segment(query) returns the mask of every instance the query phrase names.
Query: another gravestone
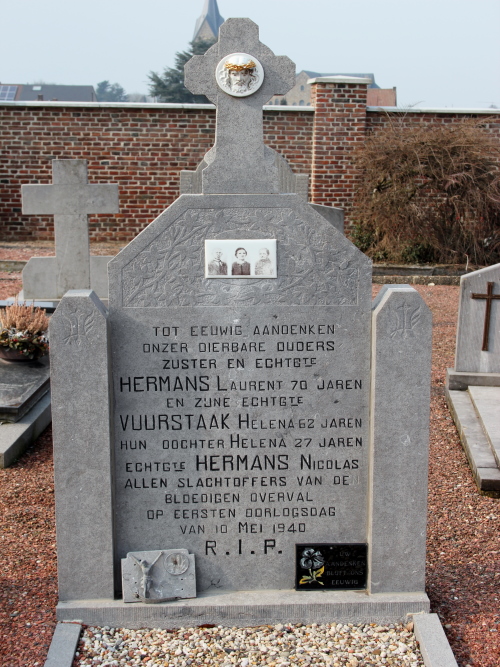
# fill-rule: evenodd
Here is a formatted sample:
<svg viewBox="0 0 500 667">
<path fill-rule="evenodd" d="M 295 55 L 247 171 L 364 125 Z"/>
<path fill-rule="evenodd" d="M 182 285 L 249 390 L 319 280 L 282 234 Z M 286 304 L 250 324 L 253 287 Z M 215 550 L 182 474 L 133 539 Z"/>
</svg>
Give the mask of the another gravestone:
<svg viewBox="0 0 500 667">
<path fill-rule="evenodd" d="M 59 299 L 70 289 L 93 289 L 100 298 L 107 298 L 107 264 L 111 258 L 106 256 L 91 256 L 89 246 L 88 213 L 118 213 L 118 186 L 110 184 L 88 184 L 86 160 L 52 160 L 53 185 L 22 185 L 23 214 L 54 215 L 56 257 L 32 257 L 23 270 L 23 299 Z"/>
<path fill-rule="evenodd" d="M 206 94 L 217 106 L 217 139 L 202 175 L 202 195 L 182 195 L 110 263 L 109 314 L 89 291 L 69 292 L 51 321 L 53 368 L 55 467 L 58 516 L 59 618 L 77 618 L 110 625 L 186 625 L 209 621 L 236 624 L 320 619 L 394 620 L 430 607 L 424 588 L 428 417 L 429 413 L 430 313 L 417 292 L 407 286 L 383 289 L 371 305 L 371 261 L 298 195 L 279 193 L 279 177 L 262 141 L 262 106 L 274 93 L 285 93 L 294 83 L 294 65 L 259 43 L 257 26 L 247 19 L 230 19 L 221 27 L 219 43 L 186 66 L 187 84 L 193 92 Z M 119 565 L 129 552 L 186 549 L 196 557 L 197 599 L 143 608 L 113 600 L 112 587 L 119 589 Z M 365 596 L 341 573 L 342 548 L 362 562 Z M 210 273 L 206 248 L 224 253 L 225 275 Z M 319 563 L 320 556 L 326 565 L 297 578 L 299 563 Z M 264 279 L 255 268 L 263 257 L 273 265 Z M 75 470 L 85 475 L 75 492 Z M 332 583 L 326 592 L 322 578 Z"/>
<path fill-rule="evenodd" d="M 500 496 L 500 285 L 500 263 L 461 277 L 461 286 L 455 362 L 455 369 L 448 369 L 446 388 L 448 402 L 479 488 L 483 492 Z"/>
<path fill-rule="evenodd" d="M 18 422 L 50 389 L 50 377 L 48 356 L 41 359 L 19 363 L 6 362 L 0 359 L 0 422 Z"/>
<path fill-rule="evenodd" d="M 9 467 L 40 434 L 50 422 L 50 374 L 48 357 L 43 357 L 39 360 L 19 363 L 14 363 L 0 360 L 0 468 Z"/>
</svg>

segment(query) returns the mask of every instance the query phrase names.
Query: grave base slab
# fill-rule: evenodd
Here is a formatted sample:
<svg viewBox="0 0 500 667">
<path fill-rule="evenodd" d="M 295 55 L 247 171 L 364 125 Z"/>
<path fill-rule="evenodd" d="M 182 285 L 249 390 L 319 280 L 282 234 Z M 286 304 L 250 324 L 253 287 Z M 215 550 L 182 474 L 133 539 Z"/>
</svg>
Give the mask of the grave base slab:
<svg viewBox="0 0 500 667">
<path fill-rule="evenodd" d="M 15 362 L 0 360 L 0 422 L 17 422 L 31 410 L 50 389 L 50 365 L 48 355 L 38 360 Z"/>
<path fill-rule="evenodd" d="M 470 464 L 478 489 L 484 495 L 495 497 L 500 497 L 500 472 L 492 450 L 483 429 L 468 391 L 451 390 L 447 385 L 445 395 L 463 447 Z"/>
<path fill-rule="evenodd" d="M 18 421 L 14 423 L 4 423 L 0 424 L 0 468 L 5 468 L 10 466 L 32 444 L 51 422 L 51 396 L 49 391 L 41 399 L 33 408 Z"/>
<path fill-rule="evenodd" d="M 217 591 L 204 593 L 193 599 L 158 604 L 126 603 L 120 600 L 80 600 L 60 602 L 57 606 L 57 621 L 77 621 L 93 626 L 125 627 L 130 629 L 155 628 L 192 627 L 207 623 L 218 625 L 244 627 L 283 623 L 324 623 L 331 622 L 356 623 L 391 623 L 408 621 L 408 614 L 429 613 L 430 603 L 426 593 L 389 593 L 370 595 L 363 591 L 315 592 L 298 592 L 290 590 L 264 590 L 260 591 Z"/>
<path fill-rule="evenodd" d="M 57 272 L 57 257 L 31 257 L 23 270 L 23 297 L 28 300 L 52 301 L 60 299 L 63 295 L 58 288 L 56 282 Z M 90 288 L 101 298 L 107 299 L 108 293 L 107 264 L 114 256 L 90 256 L 89 260 L 90 280 Z"/>
<path fill-rule="evenodd" d="M 469 372 L 455 371 L 451 369 L 447 369 L 447 385 L 450 391 L 451 390 L 465 391 L 469 386 L 491 386 L 500 387 L 500 373 L 491 373 Z"/>
</svg>

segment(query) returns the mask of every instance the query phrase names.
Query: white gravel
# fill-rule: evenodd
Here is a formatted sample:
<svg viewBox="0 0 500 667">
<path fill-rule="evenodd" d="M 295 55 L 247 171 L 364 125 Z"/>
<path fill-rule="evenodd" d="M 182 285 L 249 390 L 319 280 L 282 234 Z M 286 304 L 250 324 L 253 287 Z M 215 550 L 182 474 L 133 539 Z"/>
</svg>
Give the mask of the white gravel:
<svg viewBox="0 0 500 667">
<path fill-rule="evenodd" d="M 420 667 L 424 664 L 412 629 L 414 624 L 380 626 L 373 624 L 368 625 L 338 624 L 329 624 L 260 626 L 251 628 L 202 627 L 167 630 L 136 630 L 90 627 L 82 635 L 75 664 L 81 667 L 99 665 L 113 667 L 128 665 L 179 667 L 214 665 L 221 667 L 248 667 L 255 666 L 286 667 L 316 665 L 336 667 L 373 667 L 387 665 L 406 667 Z"/>
</svg>

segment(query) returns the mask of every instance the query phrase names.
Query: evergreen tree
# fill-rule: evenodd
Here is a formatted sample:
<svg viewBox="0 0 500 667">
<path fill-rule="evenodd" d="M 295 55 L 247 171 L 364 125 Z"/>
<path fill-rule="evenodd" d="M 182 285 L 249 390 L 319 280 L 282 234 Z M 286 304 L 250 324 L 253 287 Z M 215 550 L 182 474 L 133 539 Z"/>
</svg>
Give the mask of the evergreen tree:
<svg viewBox="0 0 500 667">
<path fill-rule="evenodd" d="M 150 95 L 157 98 L 159 102 L 180 103 L 207 103 L 209 102 L 205 96 L 201 95 L 193 95 L 184 85 L 184 67 L 193 55 L 202 55 L 216 42 L 208 40 L 202 40 L 200 39 L 190 43 L 190 47 L 188 51 L 177 52 L 175 56 L 175 68 L 166 67 L 161 75 L 155 72 L 151 72 L 148 76 L 151 82 L 149 85 L 149 91 Z"/>
<path fill-rule="evenodd" d="M 97 102 L 127 102 L 127 96 L 123 87 L 117 83 L 111 84 L 107 79 L 98 83 L 96 89 Z"/>
</svg>

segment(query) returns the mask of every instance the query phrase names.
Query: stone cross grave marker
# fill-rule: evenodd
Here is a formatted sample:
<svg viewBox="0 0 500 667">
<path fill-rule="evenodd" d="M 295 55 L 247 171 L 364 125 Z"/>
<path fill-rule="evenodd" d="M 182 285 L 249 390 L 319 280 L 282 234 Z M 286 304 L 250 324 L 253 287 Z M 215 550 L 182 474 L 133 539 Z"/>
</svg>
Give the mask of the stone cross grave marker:
<svg viewBox="0 0 500 667">
<path fill-rule="evenodd" d="M 90 257 L 88 226 L 88 213 L 118 213 L 118 186 L 113 184 L 89 184 L 87 174 L 87 160 L 52 160 L 53 185 L 22 185 L 23 214 L 54 215 L 56 257 L 32 258 L 23 270 L 23 297 L 27 299 L 60 299 L 66 291 L 73 289 L 93 288 L 100 297 L 107 298 L 107 263 L 112 257 Z"/>
<path fill-rule="evenodd" d="M 461 278 L 461 289 L 458 321 L 455 366 L 455 371 L 459 372 L 480 373 L 500 373 L 500 263 L 471 273 Z"/>
<path fill-rule="evenodd" d="M 218 106 L 216 148 L 203 171 L 203 194 L 181 196 L 109 263 L 109 311 L 87 290 L 68 292 L 51 320 L 51 345 L 59 583 L 59 619 L 77 618 L 110 625 L 199 623 L 201 619 L 232 624 L 251 624 L 323 617 L 401 619 L 409 612 L 429 609 L 424 589 L 427 456 L 430 379 L 430 313 L 417 292 L 408 286 L 383 289 L 371 305 L 371 261 L 297 194 L 273 194 L 276 183 L 262 140 L 262 104 L 266 97 L 293 85 L 293 67 L 260 44 L 256 25 L 247 19 L 231 19 L 221 28 L 219 44 L 186 66 L 188 87 L 209 94 Z M 94 602 L 120 589 L 120 561 L 132 553 L 165 551 L 180 548 L 195 556 L 197 599 L 139 610 L 140 602 Z M 264 277 L 258 270 L 259 262 L 269 267 Z M 370 595 L 360 596 L 351 589 L 365 589 Z M 210 273 L 214 254 L 219 269 Z"/>
<path fill-rule="evenodd" d="M 446 395 L 449 406 L 478 487 L 484 493 L 500 496 L 500 283 L 500 263 L 460 277 L 461 283 L 454 369 L 447 369 L 446 386 Z"/>
<path fill-rule="evenodd" d="M 275 94 L 285 94 L 295 83 L 295 65 L 287 56 L 275 56 L 271 50 L 259 41 L 258 26 L 249 20 L 243 23 L 241 19 L 228 19 L 220 28 L 219 41 L 202 56 L 195 56 L 185 65 L 185 85 L 195 94 L 203 94 L 217 106 L 217 118 L 215 146 L 205 159 L 210 163 L 203 171 L 203 193 L 275 193 L 279 191 L 278 174 L 273 154 L 266 153 L 263 140 L 263 127 L 262 106 Z M 244 74 L 245 65 L 253 65 L 251 79 L 248 83 L 240 79 Z"/>
</svg>

